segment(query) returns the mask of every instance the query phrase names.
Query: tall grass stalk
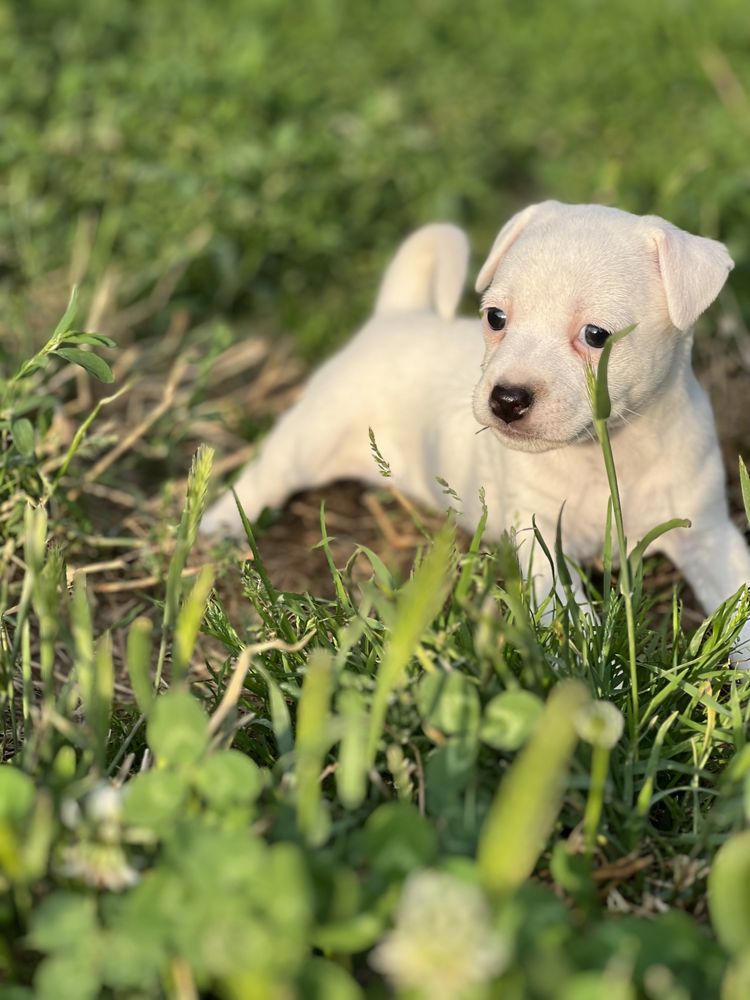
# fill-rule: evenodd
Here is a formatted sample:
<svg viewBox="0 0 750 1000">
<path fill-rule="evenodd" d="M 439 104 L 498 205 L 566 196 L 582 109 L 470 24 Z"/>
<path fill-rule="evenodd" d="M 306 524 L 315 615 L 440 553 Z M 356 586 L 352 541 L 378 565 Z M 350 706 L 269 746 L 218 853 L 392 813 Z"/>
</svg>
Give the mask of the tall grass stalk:
<svg viewBox="0 0 750 1000">
<path fill-rule="evenodd" d="M 611 752 L 622 736 L 624 725 L 623 715 L 612 702 L 601 700 L 596 700 L 581 707 L 574 716 L 573 724 L 579 737 L 592 745 L 591 769 L 588 795 L 583 818 L 583 826 L 585 850 L 589 858 L 593 857 L 597 834 L 602 813 Z"/>
<path fill-rule="evenodd" d="M 384 650 L 377 675 L 375 690 L 371 706 L 368 751 L 369 763 L 374 762 L 378 743 L 384 727 L 389 698 L 402 682 L 408 665 L 415 653 L 423 635 L 438 613 L 450 589 L 455 553 L 455 529 L 449 520 L 435 539 L 433 546 L 415 572 L 411 580 L 403 587 L 387 624 L 389 628 L 389 640 Z"/>
<path fill-rule="evenodd" d="M 154 689 L 158 690 L 162 677 L 169 636 L 176 620 L 183 589 L 182 575 L 188 555 L 195 541 L 201 517 L 205 507 L 214 453 L 212 449 L 204 445 L 197 450 L 192 464 L 188 479 L 185 504 L 178 529 L 175 547 L 168 569 L 161 638 L 154 680 Z"/>
<path fill-rule="evenodd" d="M 629 716 L 629 734 L 634 747 L 638 737 L 639 721 L 639 702 L 635 624 L 632 578 L 627 546 L 621 500 L 608 426 L 608 420 L 611 414 L 611 402 L 608 389 L 607 376 L 609 358 L 614 345 L 635 329 L 631 325 L 608 339 L 601 353 L 596 374 L 591 366 L 587 369 L 588 385 L 592 403 L 595 432 L 601 447 L 610 492 L 612 516 L 614 522 L 620 560 L 619 585 L 625 607 L 632 710 Z"/>
</svg>

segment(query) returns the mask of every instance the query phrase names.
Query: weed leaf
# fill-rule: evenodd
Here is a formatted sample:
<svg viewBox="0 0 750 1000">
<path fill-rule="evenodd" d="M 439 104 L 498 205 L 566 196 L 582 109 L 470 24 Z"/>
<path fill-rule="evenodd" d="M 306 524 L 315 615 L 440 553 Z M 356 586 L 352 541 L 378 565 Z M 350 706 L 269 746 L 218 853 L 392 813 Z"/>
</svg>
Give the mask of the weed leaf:
<svg viewBox="0 0 750 1000">
<path fill-rule="evenodd" d="M 104 360 L 95 354 L 75 348 L 67 348 L 61 347 L 54 351 L 53 354 L 71 363 L 82 367 L 101 382 L 108 384 L 114 382 L 114 376 L 110 367 Z"/>
</svg>

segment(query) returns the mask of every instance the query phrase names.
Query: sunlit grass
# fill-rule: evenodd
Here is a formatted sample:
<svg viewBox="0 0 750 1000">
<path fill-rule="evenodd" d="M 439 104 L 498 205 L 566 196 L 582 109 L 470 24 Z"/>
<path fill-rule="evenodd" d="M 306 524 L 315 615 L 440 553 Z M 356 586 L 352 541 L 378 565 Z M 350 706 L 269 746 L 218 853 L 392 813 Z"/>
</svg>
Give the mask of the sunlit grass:
<svg viewBox="0 0 750 1000">
<path fill-rule="evenodd" d="M 731 837 L 744 821 L 750 680 L 727 665 L 732 644 L 750 608 L 746 593 L 717 610 L 692 637 L 683 629 L 677 598 L 669 621 L 658 620 L 643 582 L 642 545 L 620 537 L 619 504 L 612 502 L 614 529 L 629 571 L 616 576 L 605 544 L 605 590 L 590 617 L 570 599 L 536 610 L 510 539 L 488 547 L 479 528 L 467 545 L 459 545 L 450 517 L 435 536 L 420 519 L 421 549 L 409 578 L 400 581 L 368 547 L 358 550 L 372 572 L 361 584 L 335 564 L 323 511 L 321 543 L 332 575 L 334 601 L 279 590 L 269 577 L 251 524 L 245 524 L 252 558 L 242 565 L 242 586 L 256 624 L 230 619 L 216 593 L 227 563 L 205 564 L 188 585 L 184 577 L 205 502 L 212 454 L 201 447 L 186 481 L 184 504 L 156 602 L 103 631 L 83 574 L 66 588 L 64 557 L 40 497 L 32 507 L 21 490 L 6 517 L 23 542 L 23 576 L 7 565 L 2 586 L 2 704 L 7 764 L 0 769 L 0 866 L 6 977 L 50 997 L 63 974 L 80 996 L 170 991 L 175 980 L 232 997 L 241 982 L 262 983 L 267 994 L 313 982 L 357 992 L 377 969 L 396 985 L 427 968 L 430 936 L 444 933 L 437 923 L 424 933 L 403 923 L 414 892 L 438 883 L 479 915 L 488 962 L 473 966 L 483 989 L 520 981 L 529 995 L 553 998 L 585 976 L 601 985 L 615 978 L 623 989 L 648 983 L 650 965 L 666 966 L 688 995 L 716 991 L 724 971 L 732 984 L 744 974 L 745 951 L 731 927 L 746 853 Z M 594 414 L 614 494 L 617 474 L 607 448 L 605 360 L 592 380 Z M 702 943 L 706 876 L 718 847 L 728 844 L 710 896 L 721 943 Z M 288 948 L 283 962 L 249 945 L 280 919 Z M 554 940 L 525 938 L 522 928 L 553 913 L 560 932 Z M 115 697 L 114 649 L 126 669 L 135 703 Z M 653 931 L 608 914 L 609 907 L 653 914 Z M 238 948 L 206 952 L 199 936 L 217 929 Z M 50 375 L 40 368 L 13 399 L 33 398 Z M 244 897 L 218 911 L 217 892 L 242 885 Z M 537 541 L 564 568 L 564 538 Z M 19 476 L 15 449 L 5 448 L 0 475 Z M 682 909 L 696 916 L 674 925 L 658 913 Z M 455 953 L 455 991 L 469 968 Z M 565 903 L 537 887 L 536 881 L 556 886 Z M 597 938 L 602 920 L 612 925 L 606 946 Z M 658 960 L 646 948 L 652 934 L 661 942 Z M 198 645 L 201 630 L 215 642 L 210 651 Z M 163 928 L 145 939 L 143 925 Z"/>
<path fill-rule="evenodd" d="M 438 218 L 465 226 L 478 255 L 513 209 L 543 197 L 617 204 L 726 241 L 738 264 L 714 319 L 697 336 L 729 448 L 748 445 L 743 404 L 750 307 L 746 114 L 750 79 L 747 2 L 661 4 L 624 0 L 606 4 L 422 3 L 284 5 L 230 0 L 220 10 L 202 0 L 91 4 L 71 18 L 69 6 L 43 1 L 0 7 L 0 704 L 0 982 L 13 998 L 182 997 L 354 1000 L 393 989 L 405 998 L 643 996 L 651 1000 L 749 996 L 748 807 L 750 680 L 728 666 L 729 651 L 750 606 L 745 592 L 703 621 L 644 561 L 647 539 L 625 539 L 607 425 L 605 362 L 591 386 L 596 430 L 612 494 L 600 575 L 584 582 L 596 617 L 578 608 L 566 573 L 564 533 L 535 540 L 556 564 L 562 592 L 537 609 L 511 539 L 489 545 L 482 520 L 470 539 L 428 513 L 400 510 L 401 558 L 359 537 L 340 555 L 349 523 L 329 504 L 304 520 L 323 567 L 314 580 L 282 586 L 282 569 L 299 555 L 268 518 L 247 527 L 247 546 L 195 540 L 209 479 L 231 474 L 293 394 L 305 365 L 345 338 L 367 313 L 383 264 L 409 229 Z M 750 482 L 742 462 L 733 499 L 750 513 Z M 389 471 L 372 435 L 373 463 Z"/>
</svg>

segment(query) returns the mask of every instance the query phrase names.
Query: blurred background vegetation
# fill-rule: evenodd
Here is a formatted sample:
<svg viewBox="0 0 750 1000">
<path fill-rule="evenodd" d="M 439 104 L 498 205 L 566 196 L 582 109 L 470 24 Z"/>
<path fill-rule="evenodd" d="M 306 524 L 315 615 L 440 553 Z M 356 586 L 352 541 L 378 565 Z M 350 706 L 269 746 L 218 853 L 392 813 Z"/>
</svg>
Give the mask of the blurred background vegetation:
<svg viewBox="0 0 750 1000">
<path fill-rule="evenodd" d="M 294 336 L 308 360 L 337 344 L 366 313 L 381 271 L 396 242 L 411 228 L 433 219 L 453 219 L 471 232 L 476 264 L 508 213 L 539 197 L 611 203 L 632 211 L 662 214 L 680 226 L 726 240 L 738 263 L 729 298 L 734 322 L 750 317 L 750 23 L 746 0 L 461 0 L 311 1 L 294 4 L 268 0 L 115 0 L 0 0 L 0 291 L 5 319 L 0 337 L 7 351 L 59 311 L 68 287 L 51 294 L 50 274 L 96 283 L 107 269 L 118 272 L 120 301 L 135 301 L 173 268 L 179 276 L 169 307 L 188 308 L 194 318 L 243 317 Z M 159 335 L 169 322 L 167 308 L 140 328 L 139 336 Z"/>
</svg>

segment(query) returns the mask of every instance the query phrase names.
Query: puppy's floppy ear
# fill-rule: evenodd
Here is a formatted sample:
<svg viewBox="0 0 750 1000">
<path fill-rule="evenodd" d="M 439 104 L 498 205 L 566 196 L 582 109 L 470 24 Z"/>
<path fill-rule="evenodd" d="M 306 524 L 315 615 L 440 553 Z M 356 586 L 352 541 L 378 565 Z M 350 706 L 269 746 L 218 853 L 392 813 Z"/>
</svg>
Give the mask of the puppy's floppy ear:
<svg viewBox="0 0 750 1000">
<path fill-rule="evenodd" d="M 715 299 L 723 286 L 734 264 L 725 246 L 718 241 L 690 234 L 657 217 L 649 217 L 650 234 L 656 243 L 659 267 L 664 288 L 669 315 L 672 323 L 678 330 L 687 330 Z"/>
<path fill-rule="evenodd" d="M 502 258 L 534 216 L 538 215 L 540 210 L 559 204 L 553 201 L 548 201 L 529 206 L 513 216 L 502 228 L 495 240 L 488 256 L 480 270 L 475 283 L 475 291 L 482 292 L 489 286 Z"/>
</svg>

